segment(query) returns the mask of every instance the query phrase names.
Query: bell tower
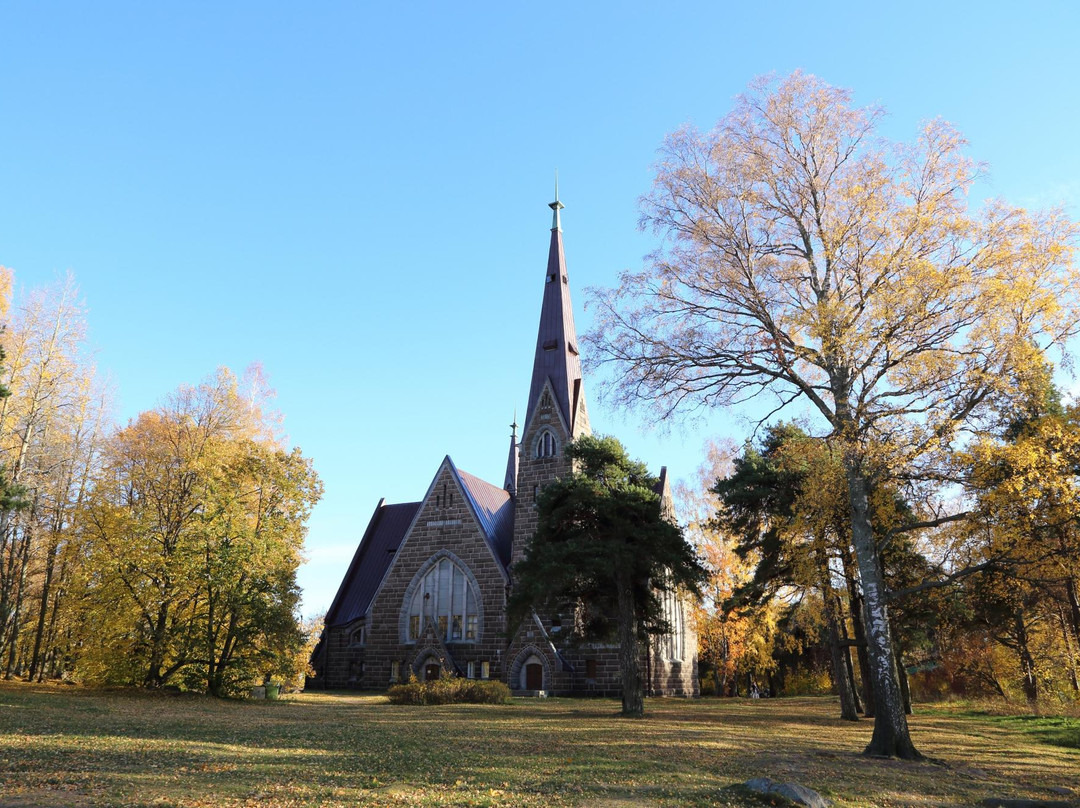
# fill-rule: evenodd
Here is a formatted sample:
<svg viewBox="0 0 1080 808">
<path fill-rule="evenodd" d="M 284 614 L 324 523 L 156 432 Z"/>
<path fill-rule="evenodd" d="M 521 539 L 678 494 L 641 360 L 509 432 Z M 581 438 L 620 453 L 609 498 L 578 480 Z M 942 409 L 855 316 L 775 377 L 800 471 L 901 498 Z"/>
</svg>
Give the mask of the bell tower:
<svg viewBox="0 0 1080 808">
<path fill-rule="evenodd" d="M 537 526 L 536 497 L 545 484 L 571 472 L 571 464 L 562 451 L 568 441 L 591 432 L 586 403 L 564 251 L 560 211 L 565 207 L 558 198 L 558 188 L 556 183 L 556 200 L 549 205 L 553 212 L 549 252 L 544 282 L 541 311 L 527 407 L 523 421 L 518 460 L 512 562 L 521 558 Z"/>
</svg>

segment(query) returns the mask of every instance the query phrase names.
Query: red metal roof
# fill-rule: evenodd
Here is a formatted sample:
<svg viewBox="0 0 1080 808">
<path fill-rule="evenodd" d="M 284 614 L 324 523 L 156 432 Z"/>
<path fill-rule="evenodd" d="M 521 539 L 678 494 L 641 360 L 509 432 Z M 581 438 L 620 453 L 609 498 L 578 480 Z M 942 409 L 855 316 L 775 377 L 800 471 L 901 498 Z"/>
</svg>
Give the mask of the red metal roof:
<svg viewBox="0 0 1080 808">
<path fill-rule="evenodd" d="M 381 500 L 364 534 L 325 619 L 325 625 L 330 626 L 346 624 L 352 622 L 365 614 L 394 557 L 394 553 L 400 544 L 420 507 L 420 502 L 385 505 L 385 500 Z"/>
<path fill-rule="evenodd" d="M 455 467 L 454 470 L 485 534 L 486 539 L 504 568 L 508 568 L 510 564 L 514 521 L 514 510 L 513 499 L 505 489 L 500 488 Z"/>
</svg>

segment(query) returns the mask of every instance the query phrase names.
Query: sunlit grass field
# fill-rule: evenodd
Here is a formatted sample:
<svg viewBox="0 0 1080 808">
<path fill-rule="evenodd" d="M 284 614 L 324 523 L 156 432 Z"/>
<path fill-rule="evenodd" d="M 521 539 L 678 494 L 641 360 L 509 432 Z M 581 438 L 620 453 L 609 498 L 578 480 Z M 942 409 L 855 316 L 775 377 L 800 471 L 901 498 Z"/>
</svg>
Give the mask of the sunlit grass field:
<svg viewBox="0 0 1080 808">
<path fill-rule="evenodd" d="M 858 754 L 870 737 L 872 722 L 841 723 L 835 700 L 823 698 L 743 700 L 649 700 L 645 720 L 620 719 L 613 700 L 516 700 L 504 706 L 394 707 L 381 695 L 299 694 L 274 702 L 219 701 L 204 697 L 111 692 L 5 683 L 0 686 L 0 806 L 94 806 L 99 805 L 224 806 L 611 806 L 758 805 L 731 788 L 755 775 L 797 781 L 818 791 L 839 806 L 912 806 L 973 805 L 988 797 L 1067 799 L 1051 789 L 1070 789 L 1080 798 L 1080 719 L 1010 719 L 937 706 L 912 717 L 914 740 L 930 763 L 867 760 Z"/>
</svg>

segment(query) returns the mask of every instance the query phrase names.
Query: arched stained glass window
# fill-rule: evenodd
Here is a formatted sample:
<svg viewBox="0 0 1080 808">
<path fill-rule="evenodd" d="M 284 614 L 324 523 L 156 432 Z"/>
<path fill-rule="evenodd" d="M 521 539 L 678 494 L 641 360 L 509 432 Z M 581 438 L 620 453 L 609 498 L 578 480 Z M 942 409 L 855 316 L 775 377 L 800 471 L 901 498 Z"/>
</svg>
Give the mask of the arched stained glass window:
<svg viewBox="0 0 1080 808">
<path fill-rule="evenodd" d="M 441 557 L 431 567 L 411 588 L 411 595 L 406 594 L 407 626 L 407 640 L 414 641 L 421 637 L 429 624 L 433 625 L 438 636 L 445 642 L 471 642 L 478 639 L 479 616 L 479 599 L 470 576 L 448 557 Z"/>
</svg>

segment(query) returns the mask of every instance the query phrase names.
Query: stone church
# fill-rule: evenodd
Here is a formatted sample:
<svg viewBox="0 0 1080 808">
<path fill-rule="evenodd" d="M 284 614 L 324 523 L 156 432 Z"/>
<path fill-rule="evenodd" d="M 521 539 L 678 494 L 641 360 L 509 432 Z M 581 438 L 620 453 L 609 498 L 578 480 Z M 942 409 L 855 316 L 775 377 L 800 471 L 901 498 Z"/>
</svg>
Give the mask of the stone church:
<svg viewBox="0 0 1080 808">
<path fill-rule="evenodd" d="M 449 456 L 443 458 L 420 501 L 396 504 L 379 501 L 325 619 L 325 629 L 311 660 L 316 671 L 309 687 L 381 689 L 408 678 L 431 679 L 448 675 L 505 681 L 514 692 L 615 695 L 620 692 L 617 645 L 573 642 L 574 609 L 569 604 L 563 614 L 537 614 L 507 637 L 506 607 L 514 562 L 522 557 L 537 526 L 536 497 L 543 485 L 572 470 L 561 449 L 569 441 L 590 431 L 560 220 L 561 202 L 552 202 L 553 219 L 528 401 L 520 440 L 514 423 L 503 484 L 492 484 L 457 468 Z M 672 633 L 656 638 L 645 650 L 646 691 L 656 695 L 698 695 L 696 638 L 679 597 L 668 595 L 664 604 Z M 660 474 L 659 492 L 669 513 L 671 497 L 665 468 Z"/>
</svg>

